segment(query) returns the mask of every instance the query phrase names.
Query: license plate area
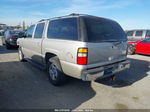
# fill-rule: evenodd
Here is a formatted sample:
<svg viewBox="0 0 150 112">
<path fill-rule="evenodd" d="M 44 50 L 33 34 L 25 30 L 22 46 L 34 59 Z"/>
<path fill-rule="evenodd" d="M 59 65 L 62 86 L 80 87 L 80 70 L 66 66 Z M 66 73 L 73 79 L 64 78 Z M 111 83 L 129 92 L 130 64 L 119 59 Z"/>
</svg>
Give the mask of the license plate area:
<svg viewBox="0 0 150 112">
<path fill-rule="evenodd" d="M 104 76 L 111 75 L 112 74 L 114 70 L 118 68 L 118 66 L 111 66 L 113 67 L 105 68 L 104 72 Z"/>
<path fill-rule="evenodd" d="M 108 68 L 104 70 L 104 75 L 107 75 L 112 73 L 113 67 L 109 68 Z"/>
</svg>

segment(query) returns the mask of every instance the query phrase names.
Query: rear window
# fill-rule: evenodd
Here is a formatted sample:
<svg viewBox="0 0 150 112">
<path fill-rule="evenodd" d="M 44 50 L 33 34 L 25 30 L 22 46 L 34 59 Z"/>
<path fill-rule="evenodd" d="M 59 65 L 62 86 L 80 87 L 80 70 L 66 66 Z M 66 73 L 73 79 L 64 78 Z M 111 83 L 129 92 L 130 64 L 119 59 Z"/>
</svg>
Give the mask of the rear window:
<svg viewBox="0 0 150 112">
<path fill-rule="evenodd" d="M 78 36 L 77 25 L 77 18 L 67 18 L 63 19 L 53 20 L 49 22 L 47 37 L 50 38 L 62 39 L 73 40 L 78 40 Z"/>
<path fill-rule="evenodd" d="M 10 33 L 12 36 L 16 36 L 21 37 L 25 34 L 24 33 L 23 31 L 10 31 Z"/>
<path fill-rule="evenodd" d="M 93 42 L 108 41 L 114 41 L 123 40 L 127 40 L 125 32 L 123 30 L 119 24 L 114 21 L 106 19 L 100 18 L 90 17 L 92 18 L 87 18 L 85 17 L 84 19 L 87 32 L 88 40 L 88 41 Z"/>
<path fill-rule="evenodd" d="M 128 31 L 127 34 L 127 36 L 133 36 L 134 31 L 133 33 L 133 31 Z"/>
<path fill-rule="evenodd" d="M 146 37 L 150 37 L 150 30 L 147 30 L 146 33 Z"/>
</svg>

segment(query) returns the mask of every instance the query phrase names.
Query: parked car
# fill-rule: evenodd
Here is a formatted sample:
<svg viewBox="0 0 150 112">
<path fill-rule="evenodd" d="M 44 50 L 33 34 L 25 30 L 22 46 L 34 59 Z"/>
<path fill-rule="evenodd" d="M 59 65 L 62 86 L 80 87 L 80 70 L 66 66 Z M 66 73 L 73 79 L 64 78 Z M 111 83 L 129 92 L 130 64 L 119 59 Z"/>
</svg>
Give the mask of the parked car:
<svg viewBox="0 0 150 112">
<path fill-rule="evenodd" d="M 148 30 L 144 30 L 138 29 L 140 30 L 129 30 L 126 32 L 128 40 L 131 41 L 137 41 L 143 39 L 147 37 L 150 37 L 150 29 Z"/>
<path fill-rule="evenodd" d="M 4 30 L 0 30 L 0 39 L 2 43 L 3 45 L 4 43 Z"/>
<path fill-rule="evenodd" d="M 19 57 L 20 61 L 26 60 L 41 68 L 46 69 L 48 73 L 50 81 L 52 84 L 57 86 L 63 84 L 66 80 L 68 76 L 74 77 L 86 81 L 96 80 L 98 78 L 110 77 L 116 73 L 126 69 L 130 67 L 130 63 L 127 59 L 126 54 L 127 56 L 127 39 L 125 33 L 118 23 L 112 20 L 88 15 L 72 14 L 71 15 L 55 18 L 40 21 L 30 26 L 27 30 L 25 38 L 18 39 L 19 51 Z"/>
<path fill-rule="evenodd" d="M 142 40 L 136 41 L 128 42 L 128 54 L 130 54 L 130 55 L 135 53 L 140 54 L 150 55 L 150 38 L 146 38 L 144 39 L 140 39 Z"/>
<path fill-rule="evenodd" d="M 24 31 L 18 30 L 7 30 L 4 35 L 4 40 L 5 42 L 4 43 L 6 44 L 6 48 L 9 49 L 13 47 L 16 47 L 17 45 L 17 40 L 18 38 L 22 38 L 23 34 L 24 36 Z"/>
</svg>

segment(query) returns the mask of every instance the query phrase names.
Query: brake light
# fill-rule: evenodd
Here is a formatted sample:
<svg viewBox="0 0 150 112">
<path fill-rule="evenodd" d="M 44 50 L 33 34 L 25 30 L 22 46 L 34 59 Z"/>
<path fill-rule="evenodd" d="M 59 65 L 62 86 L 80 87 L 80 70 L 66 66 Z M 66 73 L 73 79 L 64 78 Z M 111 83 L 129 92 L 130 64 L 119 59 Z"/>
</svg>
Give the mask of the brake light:
<svg viewBox="0 0 150 112">
<path fill-rule="evenodd" d="M 15 37 L 9 37 L 9 39 L 15 39 Z"/>
<path fill-rule="evenodd" d="M 82 65 L 87 65 L 88 55 L 88 49 L 86 48 L 79 48 L 77 52 L 77 64 Z"/>
</svg>

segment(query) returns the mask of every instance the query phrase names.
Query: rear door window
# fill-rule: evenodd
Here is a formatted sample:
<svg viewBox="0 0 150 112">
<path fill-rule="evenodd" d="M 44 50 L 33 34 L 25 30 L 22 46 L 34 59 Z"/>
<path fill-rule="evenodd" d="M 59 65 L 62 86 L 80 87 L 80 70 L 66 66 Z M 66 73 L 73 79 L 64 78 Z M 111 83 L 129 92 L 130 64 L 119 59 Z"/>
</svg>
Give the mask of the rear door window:
<svg viewBox="0 0 150 112">
<path fill-rule="evenodd" d="M 133 36 L 134 31 L 128 31 L 127 34 L 127 36 Z"/>
<path fill-rule="evenodd" d="M 143 35 L 143 31 L 136 31 L 135 37 L 136 36 L 142 36 Z"/>
<path fill-rule="evenodd" d="M 50 38 L 62 39 L 73 40 L 78 40 L 78 36 L 77 25 L 77 18 L 64 18 L 66 19 L 51 20 L 49 23 L 47 37 Z"/>
<path fill-rule="evenodd" d="M 150 37 L 150 30 L 147 30 L 146 33 L 146 37 Z"/>
<path fill-rule="evenodd" d="M 123 30 L 119 24 L 114 21 L 106 19 L 93 17 L 84 17 L 84 20 L 87 32 L 88 41 L 90 42 L 94 42 L 109 41 L 127 40 L 125 32 Z"/>
<path fill-rule="evenodd" d="M 44 29 L 45 23 L 41 23 L 37 24 L 35 31 L 34 38 L 42 38 L 43 33 Z"/>
</svg>

